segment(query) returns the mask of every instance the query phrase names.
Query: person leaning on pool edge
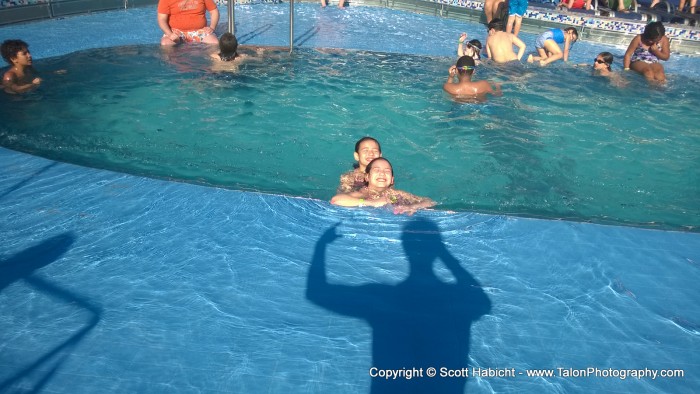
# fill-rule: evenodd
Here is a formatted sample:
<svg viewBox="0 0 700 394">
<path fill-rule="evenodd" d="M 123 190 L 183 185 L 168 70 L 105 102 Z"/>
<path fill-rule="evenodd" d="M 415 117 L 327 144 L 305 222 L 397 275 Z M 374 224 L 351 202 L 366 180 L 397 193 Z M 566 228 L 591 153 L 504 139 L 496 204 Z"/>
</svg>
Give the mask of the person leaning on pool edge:
<svg viewBox="0 0 700 394">
<path fill-rule="evenodd" d="M 397 190 L 392 187 L 394 183 L 393 170 L 392 166 L 388 160 L 382 157 L 379 157 L 372 160 L 366 167 L 366 177 L 367 185 L 358 191 L 347 193 L 336 194 L 331 200 L 331 204 L 346 207 L 362 207 L 366 206 L 377 207 L 381 207 L 387 205 L 392 205 L 394 214 L 401 214 L 405 213 L 411 215 L 420 209 L 429 208 L 437 205 L 434 201 L 426 197 L 419 197 L 404 191 Z"/>
</svg>

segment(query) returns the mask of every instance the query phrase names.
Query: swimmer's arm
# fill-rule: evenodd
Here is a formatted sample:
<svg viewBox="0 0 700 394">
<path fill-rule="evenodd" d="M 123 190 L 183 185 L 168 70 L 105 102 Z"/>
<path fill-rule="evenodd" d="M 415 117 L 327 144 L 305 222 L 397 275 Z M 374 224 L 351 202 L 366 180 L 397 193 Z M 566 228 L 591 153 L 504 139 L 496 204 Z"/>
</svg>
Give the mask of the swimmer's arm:
<svg viewBox="0 0 700 394">
<path fill-rule="evenodd" d="M 567 35 L 565 39 L 564 49 L 563 53 L 563 57 L 562 57 L 564 62 L 567 62 L 569 57 L 569 53 L 571 44 L 571 40 L 569 37 L 569 35 Z"/>
<path fill-rule="evenodd" d="M 169 14 L 165 14 L 157 13 L 158 24 L 160 28 L 168 39 L 175 41 L 179 39 L 179 36 L 173 32 L 169 25 Z"/>
<path fill-rule="evenodd" d="M 331 204 L 340 206 L 345 207 L 350 207 L 369 206 L 378 207 L 386 205 L 387 203 L 386 199 L 382 198 L 378 199 L 365 199 L 365 197 L 362 193 L 358 192 L 352 192 L 350 193 L 343 193 L 335 195 L 330 201 Z"/>
<path fill-rule="evenodd" d="M 638 45 L 639 45 L 640 37 L 638 34 L 630 43 L 626 51 L 623 59 L 623 63 L 624 69 L 629 69 L 631 61 L 631 57 L 635 50 Z"/>
<path fill-rule="evenodd" d="M 670 58 L 670 43 L 667 36 L 663 36 L 660 42 L 661 44 L 661 49 L 657 49 L 656 45 L 649 46 L 649 51 L 659 59 L 665 61 Z"/>
<path fill-rule="evenodd" d="M 457 50 L 458 57 L 460 57 L 464 56 L 464 49 L 463 51 L 464 42 L 466 41 L 467 35 L 466 33 L 462 33 L 458 41 L 458 45 Z"/>
<path fill-rule="evenodd" d="M 220 15 L 218 8 L 213 8 L 215 9 L 209 10 L 210 16 L 210 24 L 209 28 L 211 29 L 211 32 L 214 32 L 217 26 L 219 21 Z"/>
<path fill-rule="evenodd" d="M 413 215 L 417 211 L 422 209 L 430 208 L 438 204 L 429 198 L 425 197 L 419 197 L 419 201 L 411 204 L 403 205 L 399 205 L 394 208 L 394 214 L 402 214 Z"/>
<path fill-rule="evenodd" d="M 524 55 L 526 47 L 526 44 L 516 36 L 513 36 L 512 41 L 512 43 L 518 47 L 517 59 L 520 61 Z"/>
<path fill-rule="evenodd" d="M 453 84 L 454 78 L 457 72 L 456 67 L 454 64 L 453 66 L 451 66 L 448 72 L 448 76 L 446 81 L 443 85 L 443 90 L 451 94 L 454 94 L 453 90 L 454 90 Z"/>
<path fill-rule="evenodd" d="M 489 43 L 488 38 L 487 39 L 486 45 L 487 55 L 489 59 L 492 59 L 492 55 Z"/>
<path fill-rule="evenodd" d="M 17 79 L 15 73 L 7 72 L 3 77 L 3 86 L 6 91 L 14 93 L 22 93 L 27 92 L 34 89 L 39 86 L 42 81 L 41 78 L 37 77 L 33 79 L 31 83 L 25 84 L 18 84 Z"/>
</svg>

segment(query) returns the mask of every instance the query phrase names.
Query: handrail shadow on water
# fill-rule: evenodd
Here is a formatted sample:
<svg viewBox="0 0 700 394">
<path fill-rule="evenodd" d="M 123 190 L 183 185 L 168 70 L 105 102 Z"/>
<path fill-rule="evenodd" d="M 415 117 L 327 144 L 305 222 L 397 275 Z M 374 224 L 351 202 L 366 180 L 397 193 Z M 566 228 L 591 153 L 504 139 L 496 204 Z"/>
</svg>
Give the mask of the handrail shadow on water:
<svg viewBox="0 0 700 394">
<path fill-rule="evenodd" d="M 372 367 L 397 370 L 410 369 L 422 370 L 422 375 L 408 379 L 389 380 L 381 378 L 371 378 L 371 393 L 464 393 L 467 378 L 439 378 L 439 368 L 462 369 L 467 367 L 470 344 L 470 332 L 472 323 L 491 310 L 491 302 L 479 283 L 462 266 L 443 244 L 439 228 L 434 222 L 426 218 L 413 218 L 405 224 L 402 235 L 402 244 L 409 263 L 409 276 L 397 285 L 369 284 L 354 286 L 328 283 L 326 269 L 326 246 L 341 236 L 336 231 L 337 224 L 326 230 L 317 243 L 309 271 L 306 296 L 309 300 L 333 312 L 366 320 L 373 331 L 372 356 Z M 443 261 L 456 280 L 452 283 L 447 283 L 439 279 L 433 272 L 433 267 L 438 258 Z M 426 377 L 428 367 L 438 368 L 438 376 L 433 378 Z"/>
<path fill-rule="evenodd" d="M 59 259 L 74 244 L 75 236 L 71 233 L 65 233 L 46 240 L 39 244 L 16 254 L 8 259 L 0 262 L 0 292 L 12 283 L 21 280 L 38 291 L 48 296 L 88 311 L 89 315 L 88 321 L 78 330 L 58 345 L 48 350 L 28 365 L 21 367 L 8 378 L 0 383 L 0 392 L 12 391 L 18 385 L 22 384 L 22 392 L 38 393 L 48 383 L 64 361 L 70 356 L 70 352 L 83 338 L 90 331 L 96 326 L 100 319 L 102 309 L 83 297 L 52 283 L 36 274 L 36 271 Z M 33 378 L 35 382 L 31 389 L 27 389 L 27 381 Z"/>
</svg>

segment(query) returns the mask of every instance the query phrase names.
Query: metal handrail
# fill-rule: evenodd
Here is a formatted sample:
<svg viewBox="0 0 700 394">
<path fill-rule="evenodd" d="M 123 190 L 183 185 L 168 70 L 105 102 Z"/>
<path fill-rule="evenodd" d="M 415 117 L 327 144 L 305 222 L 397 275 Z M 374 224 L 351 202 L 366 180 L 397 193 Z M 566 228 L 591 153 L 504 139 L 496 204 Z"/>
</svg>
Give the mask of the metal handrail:
<svg viewBox="0 0 700 394">
<path fill-rule="evenodd" d="M 294 0 L 289 0 L 290 8 L 290 36 L 289 43 L 290 49 L 289 53 L 291 54 L 293 51 L 293 40 L 294 20 L 294 5 L 293 7 Z"/>
<path fill-rule="evenodd" d="M 234 35 L 235 35 L 235 25 L 234 4 L 234 0 L 227 0 L 228 12 L 227 10 L 228 18 L 228 32 Z"/>
</svg>

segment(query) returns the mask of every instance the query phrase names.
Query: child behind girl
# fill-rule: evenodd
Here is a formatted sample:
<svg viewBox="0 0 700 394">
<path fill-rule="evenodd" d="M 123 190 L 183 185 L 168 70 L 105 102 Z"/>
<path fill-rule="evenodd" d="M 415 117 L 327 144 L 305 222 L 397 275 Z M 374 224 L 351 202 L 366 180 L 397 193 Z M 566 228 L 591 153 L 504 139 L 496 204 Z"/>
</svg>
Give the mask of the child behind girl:
<svg viewBox="0 0 700 394">
<path fill-rule="evenodd" d="M 356 142 L 355 147 L 354 157 L 357 162 L 354 169 L 345 173 L 340 176 L 340 184 L 337 190 L 337 194 L 354 192 L 363 188 L 366 184 L 366 176 L 365 171 L 368 164 L 374 159 L 382 156 L 381 148 L 379 142 L 374 138 L 366 136 Z"/>
</svg>

